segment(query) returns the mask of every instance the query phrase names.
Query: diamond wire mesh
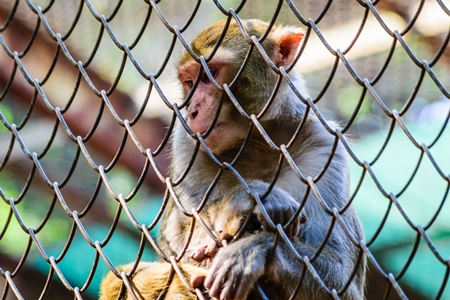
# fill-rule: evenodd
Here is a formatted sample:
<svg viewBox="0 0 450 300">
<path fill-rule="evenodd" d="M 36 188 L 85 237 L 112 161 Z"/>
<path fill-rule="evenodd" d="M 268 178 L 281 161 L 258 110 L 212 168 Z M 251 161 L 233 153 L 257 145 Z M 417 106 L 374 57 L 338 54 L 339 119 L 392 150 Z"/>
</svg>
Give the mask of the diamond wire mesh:
<svg viewBox="0 0 450 300">
<path fill-rule="evenodd" d="M 371 190 L 384 200 L 374 205 L 383 207 L 362 248 L 370 260 L 371 270 L 383 284 L 384 298 L 415 298 L 410 282 L 404 279 L 424 247 L 438 264 L 434 280 L 439 282 L 429 296 L 440 298 L 445 296 L 450 265 L 449 254 L 443 243 L 448 246 L 448 225 L 436 233 L 436 224 L 447 217 L 449 179 L 447 158 L 434 154 L 433 149 L 445 147 L 450 99 L 445 67 L 448 62 L 449 19 L 450 15 L 448 3 L 433 1 L 447 22 L 441 38 L 427 38 L 433 54 L 426 59 L 422 48 L 414 40 L 420 33 L 420 21 L 431 1 L 340 1 L 289 1 L 263 5 L 250 3 L 185 1 L 175 6 L 169 1 L 118 1 L 113 4 L 107 1 L 18 1 L 0 2 L 2 24 L 0 28 L 1 77 L 0 114 L 2 129 L 0 232 L 0 278 L 4 279 L 1 299 L 53 297 L 50 283 L 58 282 L 70 298 L 85 299 L 94 298 L 98 283 L 106 268 L 115 271 L 117 264 L 110 246 L 118 231 L 133 236 L 138 243 L 131 253 L 135 260 L 145 260 L 144 249 L 158 250 L 152 233 L 164 208 L 156 200 L 151 216 L 139 212 L 150 208 L 140 203 L 171 186 L 171 179 L 166 179 L 168 139 L 179 114 L 164 80 L 164 74 L 170 73 L 170 61 L 181 48 L 180 41 L 187 44 L 193 33 L 204 26 L 202 9 L 211 14 L 211 19 L 253 17 L 271 20 L 286 18 L 291 23 L 304 26 L 308 37 L 315 37 L 331 58 L 330 67 L 316 80 L 318 73 L 313 71 L 305 75 L 311 89 L 320 91 L 306 102 L 327 127 L 321 116 L 333 114 L 342 119 L 342 131 L 331 132 L 344 144 L 360 176 L 355 178 L 352 199 L 356 206 L 368 179 L 377 188 Z M 416 184 L 421 167 L 426 163 L 431 164 L 432 179 L 440 184 L 440 196 L 426 197 L 433 210 L 422 226 L 417 220 L 417 211 L 410 210 L 404 195 Z M 419 153 L 409 164 L 415 167 L 394 171 L 408 178 L 396 193 L 383 176 L 379 162 L 397 138 Z M 385 257 L 384 250 L 397 244 L 376 246 L 386 233 L 391 214 L 403 219 L 413 234 L 408 253 L 404 253 L 402 267 L 395 270 L 393 261 Z M 350 58 L 371 19 L 391 39 L 383 57 L 378 54 L 369 55 L 369 59 L 377 61 L 368 72 L 364 67 L 368 60 Z M 414 108 L 424 94 L 441 96 L 440 117 L 435 130 L 417 138 L 408 119 L 426 112 L 426 105 Z M 354 147 L 343 139 L 343 134 L 353 135 L 357 141 L 383 125 L 387 123 L 385 133 L 372 157 L 357 152 Z M 71 249 L 77 247 L 77 238 L 90 249 L 89 267 L 80 284 L 70 278 L 74 275 L 63 262 L 75 263 Z M 342 24 L 356 16 L 358 21 L 344 50 L 333 45 L 323 29 Z M 37 289 L 28 289 L 24 273 L 32 271 L 32 264 L 39 260 L 46 266 L 43 272 L 47 277 Z M 347 94 L 349 85 L 357 86 L 348 112 L 342 109 L 341 93 Z M 402 28 L 396 28 L 386 20 L 386 9 L 402 18 Z M 389 72 L 390 63 L 394 64 L 397 52 L 402 52 L 406 67 Z M 139 80 L 146 96 L 129 95 Z M 109 229 L 98 235 L 94 230 L 97 222 L 104 222 Z M 153 113 L 162 107 L 166 117 L 155 117 Z M 409 74 L 417 76 L 414 82 L 405 88 Z M 61 220 L 66 221 L 63 232 L 56 232 Z M 365 226 L 370 214 L 360 210 Z M 59 247 L 51 248 L 55 240 L 59 239 Z M 362 117 L 364 108 L 372 111 Z M 299 70 L 305 62 L 300 56 Z M 124 182 L 129 170 L 133 175 Z M 341 86 L 334 86 L 341 79 Z M 289 153 L 280 149 L 289 158 Z"/>
</svg>

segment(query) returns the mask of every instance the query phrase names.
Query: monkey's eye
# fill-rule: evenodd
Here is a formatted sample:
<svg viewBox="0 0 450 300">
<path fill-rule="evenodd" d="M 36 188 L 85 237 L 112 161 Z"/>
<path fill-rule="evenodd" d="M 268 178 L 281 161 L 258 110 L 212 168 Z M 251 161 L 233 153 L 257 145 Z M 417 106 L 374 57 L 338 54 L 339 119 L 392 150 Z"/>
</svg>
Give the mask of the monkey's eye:
<svg viewBox="0 0 450 300">
<path fill-rule="evenodd" d="M 192 88 L 194 83 L 193 82 L 192 80 L 186 80 L 184 83 L 190 88 Z"/>
<path fill-rule="evenodd" d="M 215 69 L 211 68 L 210 71 L 211 74 L 213 78 L 216 78 L 218 73 L 217 69 Z"/>
<path fill-rule="evenodd" d="M 205 83 L 211 82 L 210 81 L 210 80 L 207 74 L 206 75 L 206 71 L 204 71 L 201 77 L 201 81 Z M 213 78 L 217 78 L 216 77 L 218 73 L 217 69 L 212 67 L 210 67 L 209 70 Z"/>
</svg>

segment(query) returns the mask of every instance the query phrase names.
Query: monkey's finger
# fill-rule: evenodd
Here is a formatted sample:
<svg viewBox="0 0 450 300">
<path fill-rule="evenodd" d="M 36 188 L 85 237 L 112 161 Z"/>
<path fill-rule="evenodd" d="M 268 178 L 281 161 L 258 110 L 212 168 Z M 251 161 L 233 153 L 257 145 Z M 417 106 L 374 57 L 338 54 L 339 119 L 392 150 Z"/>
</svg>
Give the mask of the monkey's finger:
<svg viewBox="0 0 450 300">
<path fill-rule="evenodd" d="M 233 237 L 230 233 L 223 231 L 225 232 L 220 233 L 220 239 L 221 241 L 226 240 L 228 242 L 232 240 L 233 238 Z"/>
<path fill-rule="evenodd" d="M 212 258 L 216 255 L 220 248 L 215 242 L 211 242 L 207 247 L 205 251 L 205 255 L 210 258 Z"/>
<path fill-rule="evenodd" d="M 301 220 L 298 216 L 291 225 L 291 237 L 297 236 L 299 232 L 301 224 Z"/>
<path fill-rule="evenodd" d="M 213 265 L 209 271 L 209 273 L 204 282 L 204 286 L 209 289 L 209 294 L 211 297 L 220 298 L 222 289 L 223 286 L 229 276 L 229 270 L 231 269 L 229 265 L 229 264 L 224 263 L 226 264 L 221 264 L 218 268 Z"/>
<path fill-rule="evenodd" d="M 244 282 L 242 274 L 237 274 L 231 278 L 223 285 L 221 294 L 220 299 L 226 299 L 243 300 L 247 298 L 248 290 L 249 290 L 247 286 L 248 284 Z"/>
<path fill-rule="evenodd" d="M 302 211 L 300 214 L 300 222 L 301 224 L 305 223 L 308 219 L 307 214 Z"/>
<path fill-rule="evenodd" d="M 295 218 L 289 226 L 285 228 L 285 231 L 288 237 L 291 238 L 292 238 L 298 235 L 300 231 L 300 228 L 301 224 L 305 223 L 307 219 L 307 217 L 306 215 L 302 210 L 299 215 Z M 285 224 L 289 223 L 289 219 L 288 219 Z M 282 224 L 283 226 L 283 223 L 279 223 Z"/>
<path fill-rule="evenodd" d="M 206 276 L 206 274 L 201 274 L 195 273 L 191 275 L 190 284 L 191 284 L 193 288 L 200 288 L 200 289 L 204 287 L 204 283 Z"/>
<path fill-rule="evenodd" d="M 200 247 L 198 248 L 191 253 L 190 257 L 194 260 L 198 262 L 201 262 L 207 257 L 206 252 L 207 247 L 206 245 L 202 247 Z"/>
<path fill-rule="evenodd" d="M 289 226 L 289 232 L 288 234 L 289 238 L 292 238 L 298 235 L 300 227 L 300 223 L 301 222 L 297 221 L 293 223 Z"/>
</svg>

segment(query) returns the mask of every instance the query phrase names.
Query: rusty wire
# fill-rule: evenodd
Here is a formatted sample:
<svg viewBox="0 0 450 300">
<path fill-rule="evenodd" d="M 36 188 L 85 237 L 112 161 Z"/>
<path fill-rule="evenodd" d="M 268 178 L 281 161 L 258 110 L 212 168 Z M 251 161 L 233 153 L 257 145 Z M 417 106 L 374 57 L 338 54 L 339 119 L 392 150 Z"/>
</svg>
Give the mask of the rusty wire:
<svg viewBox="0 0 450 300">
<path fill-rule="evenodd" d="M 191 52 L 185 33 L 196 18 L 201 1 L 189 3 L 190 17 L 180 26 L 173 25 L 160 7 L 162 1 L 144 0 L 147 9 L 140 28 L 130 43 L 123 43 L 111 25 L 126 8 L 120 0 L 109 9 L 107 15 L 98 12 L 94 1 L 69 1 L 75 16 L 72 20 L 65 20 L 60 10 L 56 12 L 57 18 L 49 18 L 57 1 L 27 1 L 16 0 L 2 6 L 6 14 L 0 27 L 0 52 L 10 64 L 7 79 L 0 82 L 0 103 L 9 97 L 20 97 L 20 85 L 33 92 L 26 95 L 26 112 L 19 120 L 12 122 L 0 106 L 0 118 L 9 140 L 0 164 L 0 173 L 14 167 L 9 160 L 18 146 L 21 158 L 29 161 L 30 167 L 23 185 L 19 193 L 13 197 L 5 192 L 6 185 L 0 181 L 1 209 L 7 210 L 6 219 L 0 219 L 0 251 L 2 246 L 2 237 L 10 230 L 12 222 L 17 222 L 29 241 L 13 268 L 7 268 L 0 259 L 0 278 L 5 279 L 0 299 L 10 299 L 11 295 L 23 300 L 24 287 L 15 282 L 25 267 L 31 251 L 36 248 L 40 256 L 48 265 L 48 276 L 40 292 L 33 297 L 45 299 L 53 281 L 59 280 L 75 299 L 89 298 L 85 292 L 92 286 L 93 278 L 104 276 L 97 271 L 98 264 L 104 264 L 130 287 L 127 277 L 116 270 L 117 265 L 111 262 L 105 249 L 120 224 L 125 221 L 140 238 L 136 261 L 141 261 L 144 248 L 152 248 L 160 258 L 175 266 L 171 275 L 182 274 L 176 265 L 185 252 L 179 253 L 177 257 L 170 257 L 162 252 L 150 231 L 154 229 L 171 198 L 184 210 L 173 188 L 183 180 L 184 173 L 178 178 L 170 178 L 161 164 L 175 122 L 181 122 L 197 143 L 196 152 L 202 144 L 207 149 L 202 135 L 191 132 L 183 119 L 181 110 L 188 102 L 175 104 L 164 92 L 158 81 L 174 55 L 176 44 Z M 450 99 L 450 91 L 433 68 L 448 56 L 449 30 L 430 61 L 424 60 L 415 54 L 404 37 L 415 30 L 415 23 L 420 15 L 425 1 L 416 1 L 402 31 L 393 30 L 385 23 L 379 9 L 384 1 L 349 0 L 348 5 L 360 11 L 360 25 L 351 44 L 344 50 L 334 48 L 321 33 L 321 25 L 334 1 L 323 1 L 313 9 L 317 13 L 312 17 L 306 17 L 302 8 L 308 1 L 280 1 L 274 8 L 270 23 L 276 23 L 281 7 L 294 15 L 298 25 L 304 26 L 306 30 L 305 42 L 295 61 L 299 60 L 311 35 L 316 35 L 335 60 L 326 80 L 315 97 L 306 99 L 298 92 L 298 96 L 335 139 L 334 148 L 339 142 L 344 145 L 353 161 L 361 170 L 361 177 L 352 179 L 358 183 L 346 207 L 330 208 L 322 200 L 314 185 L 323 172 L 315 178 L 305 178 L 289 155 L 289 145 L 280 147 L 273 144 L 258 121 L 263 113 L 249 116 L 242 109 L 241 114 L 249 120 L 250 130 L 259 130 L 271 147 L 280 154 L 279 164 L 290 164 L 295 173 L 308 187 L 307 193 L 314 193 L 328 214 L 333 216 L 330 231 L 337 221 L 356 246 L 367 255 L 373 272 L 379 273 L 386 284 L 385 297 L 409 298 L 401 280 L 414 258 L 422 240 L 447 272 L 435 280 L 442 283 L 431 297 L 440 298 L 448 284 L 450 261 L 435 245 L 428 231 L 444 206 L 450 183 L 449 176 L 430 151 L 446 129 L 450 115 L 449 111 L 432 143 L 426 143 L 414 137 L 404 120 L 405 115 L 409 112 L 425 76 L 429 76 L 443 98 Z M 403 208 L 399 199 L 412 182 L 423 160 L 429 158 L 447 189 L 434 216 L 425 226 L 414 221 Z M 354 240 L 340 216 L 354 200 L 363 181 L 367 177 L 371 178 L 388 205 L 376 232 L 365 241 Z M 399 128 L 421 154 L 409 179 L 399 192 L 393 193 L 385 188 L 373 168 L 393 137 L 394 128 Z M 401 272 L 394 274 L 379 264 L 371 249 L 383 229 L 387 218 L 392 210 L 398 210 L 416 236 L 410 255 Z M 359 111 L 368 94 L 391 125 L 376 156 L 369 161 L 362 159 L 354 152 L 344 136 L 352 131 Z M 358 39 L 369 17 L 374 17 L 393 41 L 384 63 L 372 78 L 362 77 L 347 56 Z M 398 48 L 406 52 L 419 78 L 411 94 L 400 109 L 392 108 L 380 94 L 376 85 L 384 75 L 394 53 Z M 334 78 L 340 76 L 339 64 L 362 90 L 353 113 L 343 125 L 341 131 L 332 129 L 328 124 L 319 105 L 324 98 Z M 91 270 L 82 286 L 72 285 L 59 265 L 69 253 L 75 234 L 81 234 L 84 240 L 96 252 Z M 158 60 L 159 68 L 149 73 L 133 50 L 139 45 L 152 16 L 161 23 L 170 45 L 164 57 L 150 58 Z M 171 118 L 162 136 L 151 143 L 142 140 L 142 134 L 135 129 L 146 121 L 143 115 L 151 93 L 158 93 L 167 110 L 171 110 Z M 141 106 L 127 111 L 114 96 L 121 93 L 117 88 L 126 66 L 132 66 L 148 86 L 148 93 Z M 41 243 L 39 235 L 48 225 L 55 207 L 62 210 L 72 225 L 61 252 L 56 257 L 47 253 L 46 246 Z M 34 228 L 25 220 L 19 207 L 24 202 L 32 182 L 40 180 L 46 187 L 46 193 L 51 195 L 46 214 Z M 134 147 L 134 154 L 141 159 L 142 165 L 138 167 L 137 179 L 131 191 L 126 196 L 111 183 L 109 174 L 118 166 L 130 144 Z M 105 37 L 109 39 L 116 51 L 122 53 L 120 66 L 110 83 L 92 77 L 91 66 Z M 76 84 L 62 107 L 48 96 L 47 83 L 54 73 L 55 66 L 62 60 L 76 72 Z M 155 190 L 165 191 L 164 199 L 154 219 L 143 222 L 135 218 L 135 212 L 129 205 L 145 184 L 154 184 Z M 64 190 L 74 179 L 74 171 L 82 160 L 98 175 L 87 179 L 93 186 L 93 190 L 82 207 L 78 212 L 66 198 L 69 194 Z M 110 151 L 108 161 L 92 154 L 90 143 L 95 143 L 96 132 L 104 133 L 99 125 L 106 114 L 122 131 L 118 146 Z M 65 136 L 76 150 L 72 158 L 65 159 L 68 166 L 63 178 L 55 180 L 49 164 L 42 164 L 59 133 Z M 116 204 L 116 211 L 109 221 L 109 233 L 101 239 L 91 236 L 89 215 L 96 204 L 102 202 L 100 189 Z M 39 118 L 51 118 L 54 127 L 46 138 L 45 147 L 37 152 L 22 136 L 23 129 L 34 124 L 31 118 L 34 109 L 40 111 Z M 81 130 L 73 124 L 84 121 L 81 116 L 75 123 L 67 117 L 77 104 L 82 84 L 88 87 L 91 97 L 97 101 L 91 126 Z M 45 74 L 36 80 L 30 62 L 26 61 L 31 48 L 41 38 L 54 46 L 55 51 Z M 82 43 L 75 45 L 68 43 L 80 23 L 82 13 L 88 13 L 98 25 L 94 46 L 85 47 Z M 16 17 L 29 27 L 32 33 L 27 39 L 27 44 L 18 51 L 11 39 L 4 38 Z M 246 0 L 230 9 L 219 1 L 213 1 L 212 9 L 222 17 L 240 22 L 240 13 L 246 6 Z M 219 168 L 211 190 L 225 169 L 237 173 L 233 166 L 234 162 L 220 162 L 210 151 L 210 155 Z M 290 246 L 293 255 L 306 266 L 304 272 L 316 273 L 311 263 L 315 258 L 302 257 Z M 184 211 L 185 215 L 191 217 L 193 230 L 199 212 L 208 200 L 208 193 L 197 211 Z M 282 227 L 267 220 L 278 233 L 277 242 L 282 239 L 287 245 L 291 245 Z M 256 38 L 246 36 L 254 51 L 264 51 Z M 444 1 L 436 0 L 442 11 L 450 18 L 450 8 Z M 277 71 L 281 80 L 290 80 L 286 70 Z M 331 291 L 321 282 L 323 288 L 338 298 L 342 291 Z M 24 21 L 25 15 L 34 17 L 34 24 Z M 209 58 L 197 58 L 204 66 Z M 89 54 L 81 60 L 80 49 Z M 19 88 L 15 86 L 18 77 L 22 77 Z M 239 110 L 238 99 L 232 99 Z M 219 87 L 230 93 L 228 86 Z M 91 110 L 84 101 L 84 110 Z"/>
</svg>

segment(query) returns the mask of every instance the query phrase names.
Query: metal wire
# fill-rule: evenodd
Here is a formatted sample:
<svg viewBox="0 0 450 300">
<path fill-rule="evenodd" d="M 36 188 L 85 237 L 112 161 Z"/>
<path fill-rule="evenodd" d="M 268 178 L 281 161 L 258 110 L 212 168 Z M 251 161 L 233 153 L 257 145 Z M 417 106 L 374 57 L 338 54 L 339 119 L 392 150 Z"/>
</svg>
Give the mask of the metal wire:
<svg viewBox="0 0 450 300">
<path fill-rule="evenodd" d="M 258 130 L 268 145 L 279 154 L 279 168 L 266 195 L 273 186 L 283 163 L 306 185 L 332 219 L 327 236 L 313 257 L 304 257 L 297 252 L 280 224 L 274 224 L 263 208 L 268 225 L 278 233 L 274 247 L 281 241 L 287 245 L 293 256 L 304 266 L 299 288 L 307 271 L 334 298 L 341 297 L 350 282 L 340 291 L 332 290 L 323 282 L 311 263 L 318 257 L 334 226 L 341 226 L 348 239 L 368 258 L 373 272 L 378 274 L 386 286 L 384 298 L 408 299 L 411 287 L 402 280 L 415 260 L 420 247 L 427 247 L 446 272 L 434 281 L 441 281 L 432 297 L 441 298 L 448 284 L 450 261 L 436 245 L 429 230 L 438 217 L 449 218 L 443 215 L 450 184 L 450 176 L 431 151 L 443 138 L 450 116 L 449 110 L 432 142 L 426 143 L 413 135 L 405 119 L 412 109 L 427 76 L 443 98 L 449 101 L 450 91 L 436 65 L 448 63 L 450 30 L 446 34 L 431 60 L 423 60 L 405 37 L 414 33 L 427 1 L 423 0 L 405 5 L 408 10 L 403 30 L 393 30 L 381 14 L 386 8 L 395 11 L 392 1 L 341 1 L 353 12 L 358 11 L 359 22 L 352 40 L 344 50 L 334 47 L 323 33 L 322 25 L 346 20 L 333 10 L 334 1 L 277 1 L 270 17 L 264 16 L 272 26 L 285 11 L 298 23 L 305 27 L 305 41 L 294 62 L 300 61 L 311 36 L 315 35 L 334 61 L 315 97 L 305 99 L 299 91 L 294 90 L 299 99 L 307 105 L 306 114 L 312 113 L 335 139 L 329 160 L 316 178 L 305 177 L 297 167 L 290 153 L 290 145 L 278 147 L 266 133 L 260 119 L 266 113 L 283 79 L 295 90 L 286 70 L 276 68 L 260 44 L 267 34 L 260 38 L 248 36 L 240 21 L 247 7 L 257 12 L 256 7 L 242 0 L 233 10 L 218 1 L 172 2 L 192 11 L 182 25 L 174 25 L 167 13 L 167 1 L 139 1 L 143 16 L 136 33 L 126 38 L 117 25 L 126 26 L 132 13 L 125 1 L 109 2 L 82 0 L 67 1 L 73 15 L 69 18 L 58 1 L 18 0 L 0 3 L 0 92 L 1 147 L 0 172 L 5 178 L 12 174 L 12 181 L 21 183 L 17 193 L 8 192 L 9 183 L 0 182 L 1 211 L 0 228 L 0 259 L 4 237 L 10 232 L 20 230 L 25 247 L 12 265 L 0 263 L 0 278 L 3 285 L 0 299 L 9 299 L 12 294 L 19 300 L 28 297 L 44 299 L 51 294 L 51 283 L 58 282 L 74 299 L 92 299 L 88 289 L 97 289 L 93 282 L 104 276 L 97 271 L 101 263 L 125 282 L 122 291 L 129 289 L 132 297 L 136 297 L 128 278 L 133 274 L 121 274 L 108 255 L 107 247 L 118 229 L 133 234 L 140 240 L 135 261 L 141 261 L 145 249 L 152 249 L 160 258 L 174 266 L 169 281 L 176 273 L 191 292 L 201 296 L 201 292 L 192 288 L 177 264 L 186 253 L 196 221 L 207 227 L 199 216 L 224 170 L 232 172 L 258 204 L 262 205 L 258 195 L 253 195 L 234 165 L 241 153 L 230 163 L 219 161 L 208 148 L 202 135 L 191 132 L 180 111 L 188 103 L 190 96 L 182 103 L 173 103 L 160 81 L 181 44 L 204 69 L 209 58 L 197 57 L 189 45 L 189 30 L 200 16 L 201 4 L 209 4 L 208 9 L 224 18 L 236 20 L 251 46 L 249 52 L 259 52 L 279 75 L 278 83 L 261 115 L 248 115 L 231 93 L 230 86 L 216 86 L 226 92 L 241 115 L 248 120 L 250 137 L 252 130 Z M 329 208 L 315 185 L 326 170 L 334 155 L 338 143 L 342 143 L 353 161 L 361 170 L 361 177 L 352 179 L 358 183 L 344 208 Z M 425 226 L 418 224 L 398 200 L 413 183 L 426 158 L 430 162 L 446 188 L 432 217 Z M 362 183 L 370 177 L 387 207 L 368 241 L 356 241 L 341 216 L 356 199 Z M 396 192 L 391 192 L 373 169 L 394 137 L 395 129 L 400 130 L 419 154 L 405 184 Z M 386 221 L 395 210 L 415 234 L 405 265 L 395 275 L 377 260 L 372 249 L 386 229 Z M 355 132 L 356 120 L 369 96 L 373 106 L 390 126 L 376 155 L 369 161 L 360 157 L 343 136 Z M 202 145 L 219 168 L 199 207 L 191 211 L 183 207 L 174 189 L 189 172 Z M 371 17 L 393 41 L 374 77 L 365 76 L 350 57 Z M 156 227 L 169 202 L 170 196 L 184 215 L 192 219 L 184 247 L 177 257 L 162 251 L 150 232 Z M 321 104 L 330 92 L 333 82 L 344 73 L 360 90 L 356 104 L 341 131 L 333 129 L 326 120 Z M 398 111 L 379 89 L 395 56 L 401 49 L 405 52 L 418 78 L 410 94 Z M 181 122 L 197 146 L 187 168 L 177 179 L 168 177 L 166 157 L 175 122 Z M 71 255 L 76 234 L 96 253 L 83 285 L 74 285 L 60 264 Z M 148 60 L 156 60 L 158 67 L 152 72 L 138 50 L 147 32 L 156 22 L 160 25 L 158 34 L 166 36 L 169 45 L 163 53 Z M 44 260 L 48 268 L 46 278 L 39 291 L 31 296 L 19 278 L 23 272 L 31 272 L 29 262 L 32 251 Z M 132 205 L 147 186 L 165 196 L 154 218 L 141 221 Z M 43 232 L 54 226 L 52 221 L 58 209 L 71 226 L 62 242 L 62 249 L 55 257 L 42 239 Z M 42 201 L 45 213 L 34 228 L 23 207 L 32 199 L 30 195 L 36 182 L 49 201 Z M 130 69 L 148 86 L 144 101 L 137 105 L 123 90 L 121 83 L 130 73 Z M 170 122 L 153 123 L 144 114 L 155 93 L 159 95 L 165 108 L 171 115 Z M 137 177 L 130 191 L 124 195 L 111 178 L 119 168 L 127 168 Z M 97 74 L 105 65 L 97 61 L 103 47 L 109 47 L 109 53 L 118 52 L 119 68 L 110 74 Z M 61 139 L 73 150 L 71 155 L 56 163 L 66 170 L 58 173 L 49 162 L 56 153 L 52 150 Z M 36 147 L 24 133 L 42 118 L 52 123 L 38 138 L 44 147 Z M 66 92 L 56 91 L 51 81 L 61 74 L 61 64 L 73 79 L 73 85 L 60 87 Z M 107 222 L 108 233 L 100 239 L 92 233 L 91 225 L 99 221 Z M 43 64 L 33 52 L 34 47 L 54 48 Z M 93 189 L 86 198 L 76 185 L 77 180 Z M 106 217 L 106 197 L 115 204 L 115 212 Z M 450 19 L 448 3 L 438 0 L 439 9 Z M 147 135 L 145 129 L 158 127 L 159 136 Z M 92 175 L 80 178 L 75 175 L 79 167 Z M 8 113 L 9 109 L 23 111 L 12 118 Z M 10 104 L 12 98 L 20 99 L 21 107 Z M 305 120 L 301 120 L 292 141 L 304 125 Z M 119 135 L 110 133 L 109 126 L 114 126 Z M 91 36 L 90 44 L 83 38 L 83 33 Z M 217 85 L 208 69 L 207 76 Z M 44 70 L 43 75 L 35 71 L 37 67 Z M 64 99 L 54 99 L 59 92 Z M 89 22 L 89 33 L 83 26 Z M 102 145 L 109 138 L 112 143 Z M 221 38 L 213 51 L 220 46 Z"/>
</svg>

